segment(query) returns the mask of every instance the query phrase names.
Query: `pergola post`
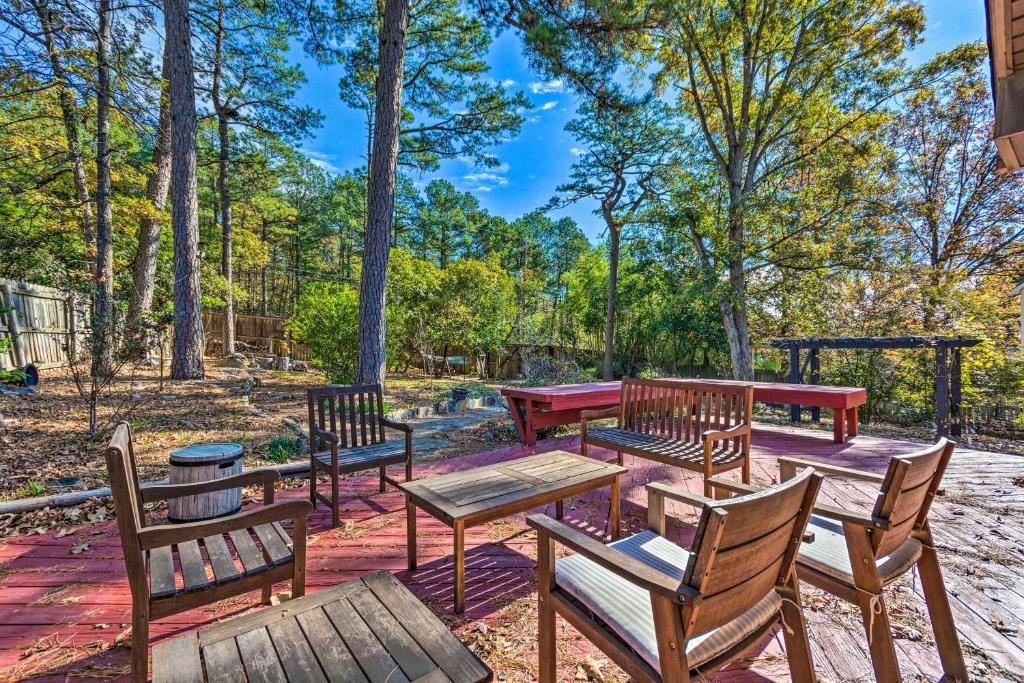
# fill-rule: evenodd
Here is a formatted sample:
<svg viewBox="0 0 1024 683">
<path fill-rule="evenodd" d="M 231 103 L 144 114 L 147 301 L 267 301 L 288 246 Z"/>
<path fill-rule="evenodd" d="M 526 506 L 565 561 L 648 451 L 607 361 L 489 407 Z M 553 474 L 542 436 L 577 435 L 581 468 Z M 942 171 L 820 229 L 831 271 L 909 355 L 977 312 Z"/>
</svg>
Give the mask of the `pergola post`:
<svg viewBox="0 0 1024 683">
<path fill-rule="evenodd" d="M 800 355 L 799 348 L 796 344 L 790 345 L 790 383 L 797 384 L 803 383 L 800 370 Z M 798 404 L 791 404 L 790 409 L 791 416 L 790 418 L 792 422 L 799 423 L 801 419 L 801 406 Z"/>
<path fill-rule="evenodd" d="M 809 351 L 810 355 L 810 375 L 809 384 L 816 385 L 820 383 L 820 372 L 819 349 L 815 348 Z M 811 413 L 812 421 L 816 423 L 820 422 L 820 408 L 815 406 L 811 408 Z"/>
<path fill-rule="evenodd" d="M 961 348 L 957 347 L 952 349 L 952 361 L 950 370 L 951 400 L 950 410 L 951 414 L 951 426 L 950 431 L 952 436 L 961 436 L 962 432 L 962 416 L 961 412 L 962 386 L 962 355 Z"/>
<path fill-rule="evenodd" d="M 940 438 L 949 435 L 949 379 L 947 365 L 947 347 L 943 344 L 939 343 L 935 348 L 936 365 L 935 374 L 935 389 L 936 421 L 937 433 Z"/>
</svg>

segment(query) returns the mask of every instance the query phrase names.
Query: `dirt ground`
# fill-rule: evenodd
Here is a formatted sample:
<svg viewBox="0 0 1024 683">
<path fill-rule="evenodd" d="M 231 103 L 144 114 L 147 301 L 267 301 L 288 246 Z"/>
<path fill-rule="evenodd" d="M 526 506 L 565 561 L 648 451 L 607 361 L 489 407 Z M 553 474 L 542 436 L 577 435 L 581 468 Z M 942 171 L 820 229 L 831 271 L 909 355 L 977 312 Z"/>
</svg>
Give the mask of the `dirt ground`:
<svg viewBox="0 0 1024 683">
<path fill-rule="evenodd" d="M 286 451 L 296 436 L 282 421 L 288 417 L 306 428 L 306 387 L 325 383 L 325 377 L 318 371 L 300 372 L 259 371 L 218 367 L 213 359 L 207 359 L 207 378 L 194 381 L 160 381 L 157 369 L 141 365 L 120 379 L 102 399 L 97 434 L 89 434 L 87 404 L 79 395 L 68 373 L 57 370 L 45 372 L 34 394 L 19 395 L 0 393 L 0 501 L 95 488 L 107 484 L 102 452 L 114 424 L 123 418 L 132 424 L 141 478 L 145 481 L 166 478 L 169 451 L 198 441 L 229 441 L 243 444 L 247 467 L 308 457 Z M 386 411 L 431 404 L 448 399 L 452 387 L 463 386 L 484 394 L 497 393 L 499 385 L 455 378 L 396 377 L 389 377 L 385 397 Z M 503 419 L 502 424 L 482 424 L 453 436 L 449 456 L 482 443 L 513 439 L 511 422 Z M 487 431 L 488 440 L 474 436 Z M 280 445 L 271 452 L 267 447 L 273 443 Z"/>
</svg>

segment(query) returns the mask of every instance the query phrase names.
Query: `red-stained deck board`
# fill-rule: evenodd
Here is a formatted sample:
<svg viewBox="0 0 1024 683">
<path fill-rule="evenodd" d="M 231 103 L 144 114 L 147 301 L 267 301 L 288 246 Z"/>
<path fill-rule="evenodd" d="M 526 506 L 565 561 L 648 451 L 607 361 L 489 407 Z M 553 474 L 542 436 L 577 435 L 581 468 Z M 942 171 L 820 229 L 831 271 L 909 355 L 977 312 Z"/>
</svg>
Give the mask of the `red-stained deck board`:
<svg viewBox="0 0 1024 683">
<path fill-rule="evenodd" d="M 63 539 L 50 534 L 0 540 L 0 680 L 35 675 L 41 680 L 65 680 L 69 674 L 88 679 L 90 667 L 125 666 L 128 650 L 119 647 L 97 655 L 96 643 L 111 643 L 130 622 L 130 599 L 115 526 L 111 522 L 84 526 Z M 1023 501 L 1012 481 L 1024 473 L 1024 459 L 958 450 L 946 478 L 947 496 L 936 501 L 932 518 L 957 623 L 971 660 L 978 662 L 979 650 L 987 654 L 986 665 L 1010 672 L 1024 670 L 1024 652 L 1014 638 L 992 624 L 1024 627 L 1024 571 L 1020 548 L 1024 543 Z M 310 593 L 379 569 L 389 569 L 423 601 L 452 618 L 452 530 L 423 513 L 418 516 L 420 570 L 406 572 L 404 498 L 396 492 L 376 493 L 377 480 L 371 476 L 346 480 L 341 515 L 346 524 L 330 530 L 328 509 L 321 505 L 311 518 L 306 587 Z M 500 629 L 505 607 L 516 600 L 532 604 L 536 597 L 535 539 L 520 515 L 466 531 L 466 616 L 454 622 L 457 634 L 470 640 L 477 620 Z M 914 444 L 862 436 L 849 445 L 834 444 L 826 433 L 793 428 L 755 426 L 752 452 L 753 480 L 768 484 L 777 479 L 777 457 L 788 454 L 881 472 L 889 456 L 914 450 Z M 862 628 L 851 611 L 838 621 L 834 612 L 806 609 L 818 677 L 821 681 L 872 680 Z M 623 489 L 622 520 L 625 534 L 643 528 L 646 520 L 645 482 L 663 479 L 699 493 L 699 477 L 627 455 Z M 415 475 L 420 478 L 556 449 L 578 452 L 577 440 L 568 437 L 541 442 L 534 450 L 517 445 L 461 458 L 416 464 Z M 260 607 L 255 593 L 152 623 L 153 642 Z M 779 632 L 752 646 L 747 666 L 730 668 L 717 678 L 730 681 L 789 680 Z M 938 679 L 938 658 L 930 643 L 926 613 L 916 585 L 919 628 L 927 635 L 922 641 L 896 641 L 906 680 L 918 675 Z M 566 501 L 566 522 L 597 535 L 607 530 L 608 491 L 602 490 Z M 567 626 L 558 625 L 562 680 L 573 680 L 577 663 L 588 657 L 607 659 Z M 844 506 L 871 506 L 870 486 L 827 482 L 821 497 Z M 696 516 L 690 509 L 671 503 L 672 533 L 681 544 L 689 541 Z M 533 680 L 534 674 L 519 670 L 504 672 L 506 680 Z M 520 657 L 535 665 L 536 651 L 530 640 Z M 280 499 L 306 496 L 304 487 L 280 492 Z M 964 502 L 971 495 L 996 501 L 969 507 Z M 92 549 L 74 556 L 70 550 L 86 540 Z M 614 457 L 598 449 L 591 449 L 593 457 Z M 821 600 L 805 587 L 805 601 Z"/>
</svg>

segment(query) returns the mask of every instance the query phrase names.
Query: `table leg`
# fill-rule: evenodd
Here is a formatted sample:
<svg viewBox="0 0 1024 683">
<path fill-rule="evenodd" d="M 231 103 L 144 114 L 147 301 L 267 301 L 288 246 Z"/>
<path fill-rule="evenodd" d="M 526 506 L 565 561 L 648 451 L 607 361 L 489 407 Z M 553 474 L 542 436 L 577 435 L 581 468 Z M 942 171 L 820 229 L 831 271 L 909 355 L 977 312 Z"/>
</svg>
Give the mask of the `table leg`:
<svg viewBox="0 0 1024 683">
<path fill-rule="evenodd" d="M 523 414 L 525 401 L 517 397 L 506 396 L 506 401 L 513 419 L 514 425 L 521 442 L 528 445 L 529 439 L 527 435 Z"/>
<path fill-rule="evenodd" d="M 856 437 L 858 434 L 858 407 L 854 406 L 846 410 L 847 433 L 849 437 Z"/>
<path fill-rule="evenodd" d="M 557 520 L 562 520 L 564 516 L 564 500 L 559 500 L 555 502 L 556 516 Z"/>
<path fill-rule="evenodd" d="M 834 428 L 833 439 L 835 443 L 841 444 L 845 442 L 844 429 L 844 420 L 845 410 L 840 408 L 833 408 L 834 418 Z"/>
<path fill-rule="evenodd" d="M 416 507 L 407 494 L 406 498 L 407 516 L 407 566 L 410 571 L 417 569 L 417 550 L 416 527 Z"/>
<path fill-rule="evenodd" d="M 618 540 L 620 536 L 620 475 L 616 475 L 611 485 L 610 498 L 610 510 L 609 517 L 612 540 Z"/>
<path fill-rule="evenodd" d="M 465 565 L 465 548 L 464 537 L 465 527 L 463 522 L 457 521 L 454 525 L 454 613 L 461 614 L 464 610 Z"/>
</svg>

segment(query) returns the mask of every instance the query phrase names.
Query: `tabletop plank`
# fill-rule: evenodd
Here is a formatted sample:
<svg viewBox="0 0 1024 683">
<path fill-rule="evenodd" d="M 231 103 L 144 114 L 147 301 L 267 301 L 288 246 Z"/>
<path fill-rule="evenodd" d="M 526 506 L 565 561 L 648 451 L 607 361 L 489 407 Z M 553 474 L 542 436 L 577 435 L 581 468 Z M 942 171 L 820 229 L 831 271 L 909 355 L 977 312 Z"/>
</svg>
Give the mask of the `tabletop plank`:
<svg viewBox="0 0 1024 683">
<path fill-rule="evenodd" d="M 245 683 L 244 669 L 235 640 L 231 638 L 216 642 L 202 648 L 203 658 L 208 680 L 229 683 Z"/>
<path fill-rule="evenodd" d="M 387 650 L 409 678 L 416 679 L 438 668 L 394 616 L 383 606 L 372 591 L 368 590 L 350 597 L 350 602 Z"/>
<path fill-rule="evenodd" d="M 239 635 L 235 638 L 241 659 L 250 683 L 279 683 L 286 680 L 286 678 L 266 628 L 259 628 Z"/>
<path fill-rule="evenodd" d="M 334 626 L 343 638 L 362 669 L 372 683 L 408 683 L 408 678 L 368 626 L 358 614 L 350 602 L 346 599 L 332 602 L 324 606 L 324 610 Z"/>
<path fill-rule="evenodd" d="M 202 683 L 203 677 L 198 638 L 193 633 L 171 640 L 162 642 L 153 649 L 153 678 L 164 683 Z"/>
<path fill-rule="evenodd" d="M 368 683 L 366 678 L 340 636 L 322 609 L 318 608 L 297 614 L 295 618 L 316 655 L 324 672 L 331 683 Z"/>
<path fill-rule="evenodd" d="M 271 623 L 266 627 L 277 652 L 279 660 L 288 678 L 289 683 L 327 683 L 327 679 L 321 671 L 319 663 L 302 630 L 294 618 L 288 618 Z"/>
<path fill-rule="evenodd" d="M 467 648 L 403 585 L 388 573 L 380 572 L 362 578 L 364 582 L 382 604 L 401 622 L 416 641 L 431 658 L 447 675 L 452 680 L 463 682 L 477 682 L 490 680 L 491 673 L 475 654 Z"/>
</svg>

